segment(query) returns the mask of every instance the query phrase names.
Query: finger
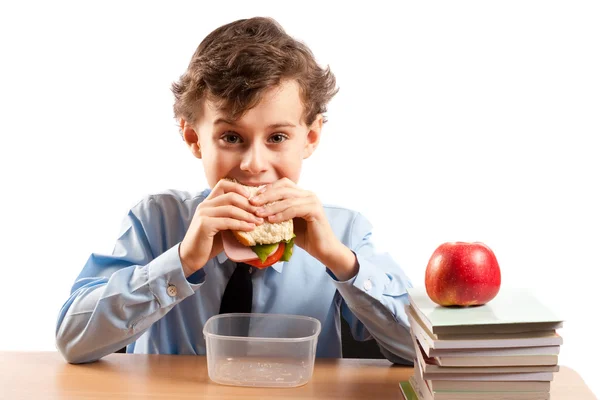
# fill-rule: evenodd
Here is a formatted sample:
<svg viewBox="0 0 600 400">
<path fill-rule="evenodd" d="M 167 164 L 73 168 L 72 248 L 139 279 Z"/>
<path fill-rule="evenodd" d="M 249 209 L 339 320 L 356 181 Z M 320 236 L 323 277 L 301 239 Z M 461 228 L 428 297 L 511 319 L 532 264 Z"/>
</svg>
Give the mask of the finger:
<svg viewBox="0 0 600 400">
<path fill-rule="evenodd" d="M 237 193 L 246 198 L 250 197 L 250 192 L 244 187 L 240 183 L 230 181 L 225 179 L 221 179 L 215 186 L 211 191 L 207 199 L 208 200 L 215 198 L 224 194 L 232 192 Z"/>
<path fill-rule="evenodd" d="M 280 201 L 291 198 L 306 197 L 310 196 L 310 192 L 305 191 L 300 189 L 296 187 L 284 187 L 273 187 L 269 188 L 263 193 L 259 195 L 249 198 L 250 203 L 256 206 L 261 206 L 266 204 Z"/>
<path fill-rule="evenodd" d="M 232 218 L 222 217 L 217 217 L 215 218 L 207 218 L 205 225 L 205 229 L 209 231 L 214 235 L 221 231 L 231 230 L 238 231 L 252 231 L 256 226 L 255 224 L 240 220 Z"/>
<path fill-rule="evenodd" d="M 293 199 L 287 200 L 281 203 L 286 203 L 285 206 L 279 207 L 275 211 L 270 211 L 268 215 L 264 216 L 267 221 L 271 223 L 276 223 L 286 221 L 295 218 L 300 218 L 309 220 L 315 208 L 315 203 L 305 198 Z"/>
<path fill-rule="evenodd" d="M 202 211 L 201 215 L 214 218 L 227 218 L 236 219 L 241 221 L 245 221 L 249 223 L 259 224 L 263 223 L 263 219 L 253 214 L 235 206 L 231 205 L 225 205 L 221 206 L 207 208 Z"/>
<path fill-rule="evenodd" d="M 236 192 L 228 192 L 211 200 L 206 203 L 212 207 L 226 205 L 232 205 L 244 210 L 250 213 L 256 213 L 257 206 L 252 205 L 247 198 L 243 196 Z"/>
<path fill-rule="evenodd" d="M 283 200 L 275 202 L 276 203 L 267 204 L 258 208 L 257 209 L 255 215 L 262 217 L 267 217 L 283 211 L 298 204 L 299 198 L 290 198 Z"/>
<path fill-rule="evenodd" d="M 263 193 L 268 190 L 275 189 L 273 188 L 290 187 L 294 188 L 297 186 L 294 182 L 287 178 L 282 178 L 272 183 L 267 184 L 260 187 L 259 190 L 255 193 L 255 197 Z"/>
<path fill-rule="evenodd" d="M 268 222 L 273 224 L 290 220 L 290 219 L 297 218 L 311 220 L 310 208 L 306 205 L 301 205 L 303 206 L 293 207 L 286 209 L 281 212 L 268 216 L 266 219 Z"/>
</svg>

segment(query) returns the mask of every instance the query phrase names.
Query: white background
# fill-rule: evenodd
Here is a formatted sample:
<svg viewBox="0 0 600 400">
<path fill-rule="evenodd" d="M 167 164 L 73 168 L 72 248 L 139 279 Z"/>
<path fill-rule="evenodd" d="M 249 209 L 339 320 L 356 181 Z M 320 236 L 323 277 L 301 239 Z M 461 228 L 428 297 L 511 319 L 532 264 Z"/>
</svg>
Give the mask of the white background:
<svg viewBox="0 0 600 400">
<path fill-rule="evenodd" d="M 503 286 L 529 287 L 565 319 L 560 363 L 575 368 L 595 392 L 599 394 L 596 339 L 600 241 L 599 146 L 594 137 L 600 133 L 600 4 L 592 1 L 473 1 L 413 2 L 394 7 L 374 1 L 326 5 L 316 2 L 279 3 L 213 2 L 22 2 L 0 5 L 0 105 L 1 231 L 0 350 L 53 350 L 56 315 L 90 252 L 111 252 L 123 216 L 143 195 L 169 188 L 196 191 L 206 186 L 200 161 L 189 155 L 172 120 L 170 84 L 183 73 L 196 46 L 212 29 L 236 19 L 258 15 L 274 16 L 292 35 L 308 43 L 321 63 L 331 65 L 341 90 L 331 104 L 320 149 L 306 162 L 300 185 L 318 193 L 322 201 L 360 210 L 372 220 L 379 249 L 391 252 L 416 285 L 423 285 L 425 266 L 433 250 L 446 240 L 481 241 L 492 247 L 502 268 Z"/>
</svg>

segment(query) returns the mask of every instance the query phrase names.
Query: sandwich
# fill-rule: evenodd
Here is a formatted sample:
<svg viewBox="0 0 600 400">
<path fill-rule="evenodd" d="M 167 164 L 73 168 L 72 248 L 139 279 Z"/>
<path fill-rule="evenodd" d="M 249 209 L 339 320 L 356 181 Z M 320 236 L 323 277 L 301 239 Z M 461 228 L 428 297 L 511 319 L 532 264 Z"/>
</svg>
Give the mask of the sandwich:
<svg viewBox="0 0 600 400">
<path fill-rule="evenodd" d="M 242 262 L 258 268 L 266 268 L 280 261 L 289 261 L 292 255 L 294 240 L 293 219 L 276 223 L 270 223 L 265 220 L 261 225 L 256 226 L 254 230 L 250 231 L 224 231 L 221 233 L 225 253 L 230 260 L 237 262 Z M 254 187 L 244 186 L 251 191 L 251 197 L 262 187 Z"/>
</svg>

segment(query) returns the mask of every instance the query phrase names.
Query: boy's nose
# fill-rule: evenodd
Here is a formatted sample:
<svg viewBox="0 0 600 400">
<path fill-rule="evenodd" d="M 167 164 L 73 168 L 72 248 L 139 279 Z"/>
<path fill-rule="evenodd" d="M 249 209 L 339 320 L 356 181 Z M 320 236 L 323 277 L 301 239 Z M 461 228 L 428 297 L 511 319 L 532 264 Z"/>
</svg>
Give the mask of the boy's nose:
<svg viewBox="0 0 600 400">
<path fill-rule="evenodd" d="M 251 147 L 244 155 L 240 167 L 243 170 L 248 172 L 252 174 L 257 174 L 263 172 L 267 169 L 267 159 L 266 155 L 262 149 L 255 147 Z"/>
</svg>

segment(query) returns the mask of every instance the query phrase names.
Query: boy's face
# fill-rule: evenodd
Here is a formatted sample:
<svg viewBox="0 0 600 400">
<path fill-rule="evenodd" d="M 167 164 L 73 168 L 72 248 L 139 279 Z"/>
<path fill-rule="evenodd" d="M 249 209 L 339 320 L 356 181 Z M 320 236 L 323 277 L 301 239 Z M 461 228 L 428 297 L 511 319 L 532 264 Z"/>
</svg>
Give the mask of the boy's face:
<svg viewBox="0 0 600 400">
<path fill-rule="evenodd" d="M 189 126 L 182 121 L 184 139 L 195 156 L 202 159 L 207 180 L 212 189 L 221 178 L 230 178 L 247 185 L 254 186 L 270 183 L 285 177 L 297 183 L 300 175 L 302 161 L 313 153 L 319 141 L 323 119 L 320 114 L 310 128 L 306 126 L 302 118 L 304 110 L 297 83 L 291 80 L 284 82 L 279 86 L 266 91 L 257 106 L 249 110 L 239 119 L 235 121 L 228 120 L 227 115 L 219 111 L 211 101 L 205 101 L 196 126 Z"/>
</svg>

